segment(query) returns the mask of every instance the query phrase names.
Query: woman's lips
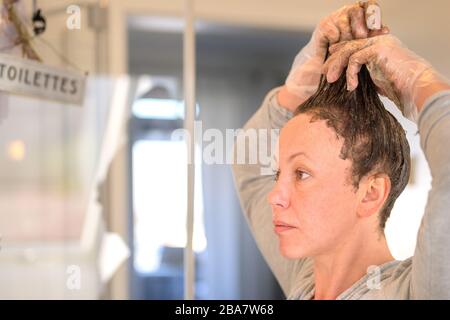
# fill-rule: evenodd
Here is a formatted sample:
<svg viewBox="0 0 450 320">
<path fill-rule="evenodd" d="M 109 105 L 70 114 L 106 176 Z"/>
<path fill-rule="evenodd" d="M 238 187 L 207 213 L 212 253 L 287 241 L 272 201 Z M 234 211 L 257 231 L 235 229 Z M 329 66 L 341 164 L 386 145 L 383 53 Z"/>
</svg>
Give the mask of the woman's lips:
<svg viewBox="0 0 450 320">
<path fill-rule="evenodd" d="M 296 228 L 295 227 L 291 225 L 286 224 L 282 222 L 274 222 L 274 232 L 278 234 L 281 234 L 292 230 Z"/>
</svg>

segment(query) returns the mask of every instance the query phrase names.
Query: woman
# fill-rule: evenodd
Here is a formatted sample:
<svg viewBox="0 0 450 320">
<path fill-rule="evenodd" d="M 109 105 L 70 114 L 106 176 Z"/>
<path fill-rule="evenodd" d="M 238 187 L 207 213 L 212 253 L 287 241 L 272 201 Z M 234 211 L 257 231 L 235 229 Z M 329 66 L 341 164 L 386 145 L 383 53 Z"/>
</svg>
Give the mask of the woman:
<svg viewBox="0 0 450 320">
<path fill-rule="evenodd" d="M 261 175 L 259 165 L 239 164 L 233 166 L 234 175 L 242 206 L 259 248 L 289 299 L 450 299 L 450 222 L 446 209 L 450 206 L 450 150 L 444 147 L 450 135 L 450 84 L 433 69 L 430 64 L 407 49 L 384 28 L 377 32 L 368 31 L 365 25 L 363 8 L 358 4 L 340 9 L 320 22 L 307 46 L 297 55 L 285 85 L 268 93 L 263 105 L 247 123 L 245 129 L 281 129 L 276 178 Z M 375 166 L 353 184 L 348 180 L 355 167 L 355 157 L 346 158 L 342 155 L 346 141 L 337 127 L 319 117 L 301 114 L 299 105 L 311 105 L 308 101 L 318 88 L 321 75 L 330 83 L 345 81 L 349 91 L 358 90 L 358 75 L 363 65 L 367 66 L 374 90 L 395 102 L 405 117 L 417 122 L 421 139 L 421 145 L 430 167 L 433 181 L 425 212 L 419 232 L 414 256 L 403 261 L 394 260 L 387 245 L 380 220 L 387 205 L 391 206 L 404 187 L 405 173 L 399 181 Z M 393 189 L 398 193 L 392 198 Z"/>
</svg>

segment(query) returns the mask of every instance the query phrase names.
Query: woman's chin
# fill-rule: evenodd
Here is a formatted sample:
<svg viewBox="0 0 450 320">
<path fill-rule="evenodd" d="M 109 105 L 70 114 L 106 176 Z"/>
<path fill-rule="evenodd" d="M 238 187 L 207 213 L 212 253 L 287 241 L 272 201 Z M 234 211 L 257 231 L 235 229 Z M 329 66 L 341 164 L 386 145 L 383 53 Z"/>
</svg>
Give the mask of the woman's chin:
<svg viewBox="0 0 450 320">
<path fill-rule="evenodd" d="M 282 256 L 289 259 L 298 259 L 303 258 L 308 256 L 308 252 L 298 245 L 290 245 L 284 244 L 280 241 L 279 249 Z"/>
</svg>

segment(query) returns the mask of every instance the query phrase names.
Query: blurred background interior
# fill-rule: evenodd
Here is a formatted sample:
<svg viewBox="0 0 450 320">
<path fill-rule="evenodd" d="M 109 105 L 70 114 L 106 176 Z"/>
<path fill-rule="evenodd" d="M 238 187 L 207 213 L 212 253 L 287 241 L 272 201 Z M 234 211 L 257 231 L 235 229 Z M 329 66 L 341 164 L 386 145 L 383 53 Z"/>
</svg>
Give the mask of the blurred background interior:
<svg viewBox="0 0 450 320">
<path fill-rule="evenodd" d="M 89 74 L 84 105 L 79 107 L 0 93 L 0 299 L 183 299 L 183 249 L 186 244 L 186 155 L 183 142 L 171 139 L 171 132 L 183 126 L 183 0 L 145 0 L 37 0 L 47 20 L 47 30 L 42 36 L 55 50 L 37 40 L 33 44 L 46 63 L 65 67 L 68 60 Z M 320 19 L 348 2 L 323 0 L 244 0 L 195 0 L 197 75 L 197 119 L 202 121 L 203 129 L 214 128 L 222 131 L 240 128 L 257 109 L 268 91 L 283 83 L 295 55 L 308 40 L 313 29 Z M 197 299 L 283 299 L 283 295 L 257 248 L 241 213 L 229 165 L 209 164 L 196 164 L 194 252 L 196 265 L 195 290 Z M 450 76 L 450 26 L 447 22 L 450 2 L 443 0 L 432 1 L 380 0 L 384 23 L 409 47 L 427 59 L 446 76 Z M 389 244 L 397 260 L 413 255 L 417 232 L 430 184 L 430 174 L 419 144 L 416 125 L 401 118 L 411 144 L 413 172 L 410 184 L 397 202 L 386 229 Z M 66 28 L 67 9 L 71 4 L 80 7 L 81 28 L 73 30 Z M 31 15 L 31 0 L 21 0 L 26 14 Z M 391 103 L 386 100 L 386 107 L 399 116 Z"/>
</svg>

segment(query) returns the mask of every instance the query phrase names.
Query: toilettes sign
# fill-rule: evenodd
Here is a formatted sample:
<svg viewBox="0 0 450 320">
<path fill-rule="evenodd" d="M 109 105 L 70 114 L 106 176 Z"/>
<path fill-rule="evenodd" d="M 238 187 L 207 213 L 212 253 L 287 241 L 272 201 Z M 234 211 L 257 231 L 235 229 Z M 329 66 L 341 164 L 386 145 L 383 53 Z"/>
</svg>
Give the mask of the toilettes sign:
<svg viewBox="0 0 450 320">
<path fill-rule="evenodd" d="M 74 73 L 67 70 L 49 66 L 38 62 L 10 55 L 0 54 L 0 91 L 5 91 L 10 93 L 24 95 L 36 98 L 56 101 L 66 103 L 79 105 L 83 105 L 86 78 L 82 73 Z"/>
</svg>

